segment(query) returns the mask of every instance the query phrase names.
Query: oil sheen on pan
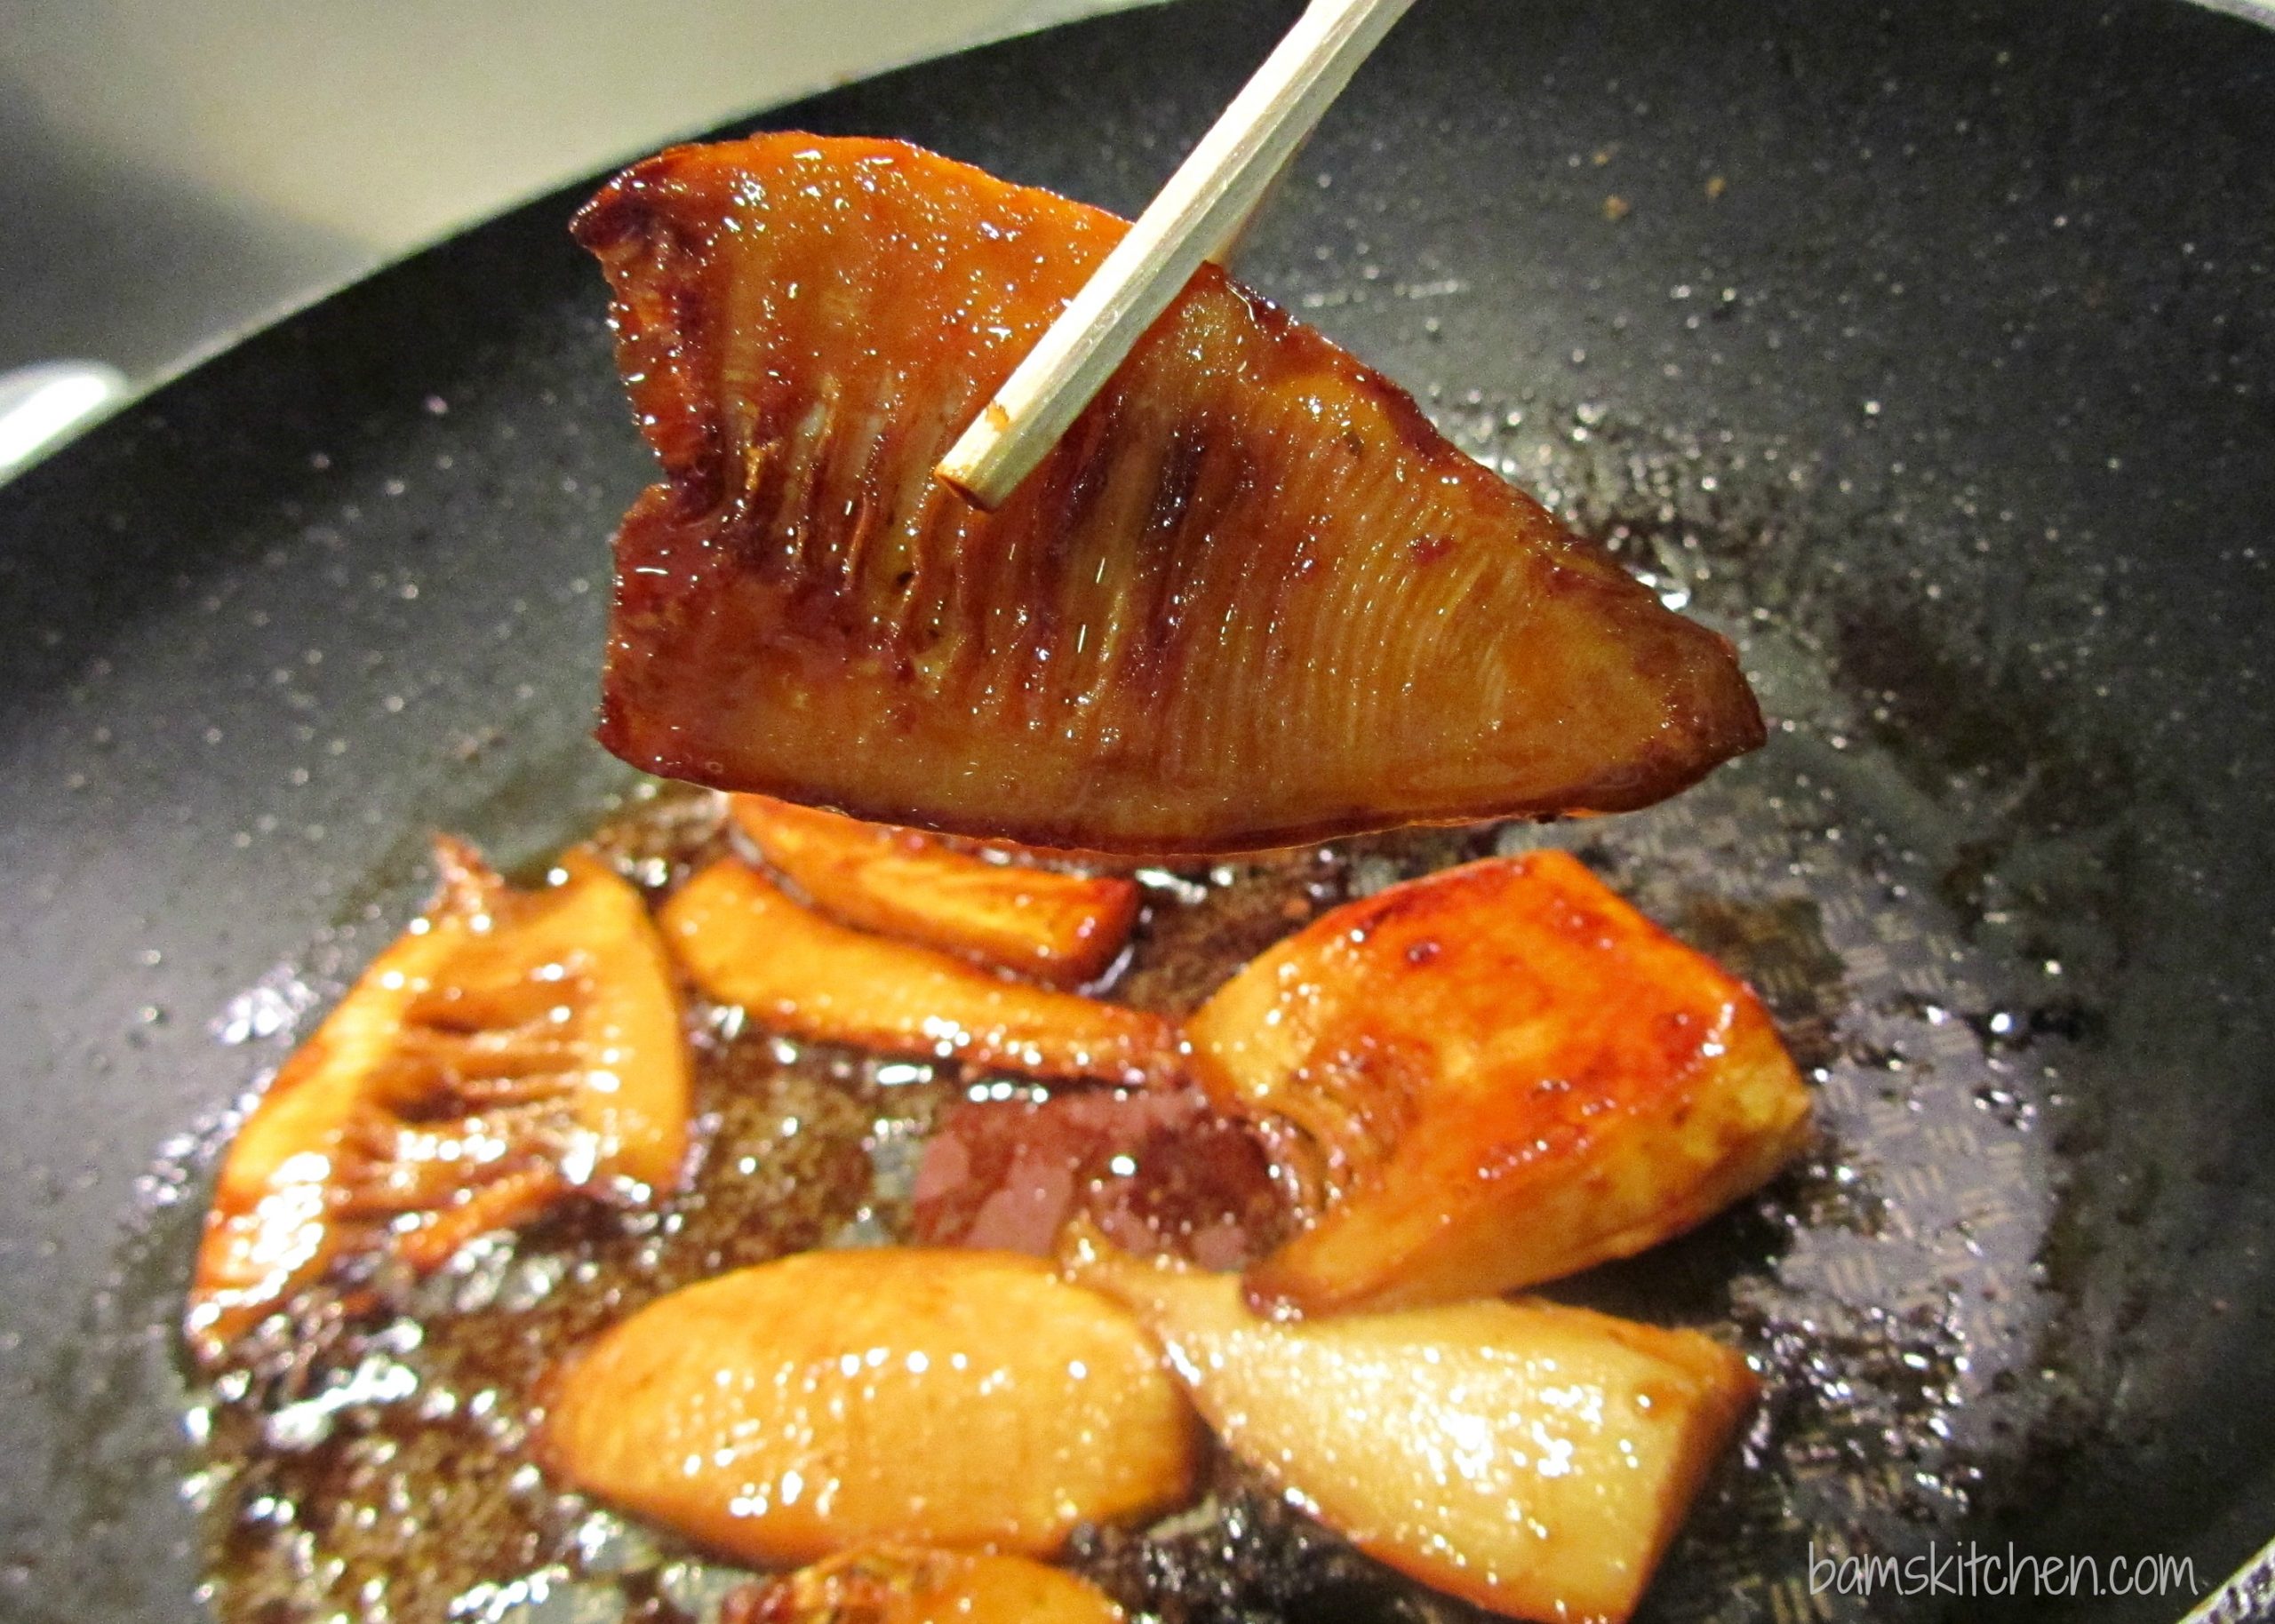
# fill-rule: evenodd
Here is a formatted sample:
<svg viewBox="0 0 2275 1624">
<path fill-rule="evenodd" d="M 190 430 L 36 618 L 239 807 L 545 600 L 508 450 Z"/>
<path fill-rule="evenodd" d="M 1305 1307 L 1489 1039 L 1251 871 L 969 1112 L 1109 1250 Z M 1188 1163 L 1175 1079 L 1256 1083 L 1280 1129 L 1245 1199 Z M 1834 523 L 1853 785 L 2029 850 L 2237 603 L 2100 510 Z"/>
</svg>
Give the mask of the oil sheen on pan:
<svg viewBox="0 0 2275 1624">
<path fill-rule="evenodd" d="M 782 135 L 667 151 L 619 175 L 576 222 L 611 282 L 621 370 L 665 478 L 640 497 L 620 529 L 601 740 L 633 764 L 675 777 L 835 806 L 868 818 L 1127 854 L 1246 850 L 1400 824 L 1630 809 L 1669 796 L 1762 739 L 1760 715 L 1726 640 L 1667 610 L 1603 553 L 1437 434 L 1404 392 L 1211 267 L 1199 273 L 1040 467 L 991 515 L 935 481 L 933 465 L 1125 229 L 1114 216 L 894 142 Z"/>
</svg>

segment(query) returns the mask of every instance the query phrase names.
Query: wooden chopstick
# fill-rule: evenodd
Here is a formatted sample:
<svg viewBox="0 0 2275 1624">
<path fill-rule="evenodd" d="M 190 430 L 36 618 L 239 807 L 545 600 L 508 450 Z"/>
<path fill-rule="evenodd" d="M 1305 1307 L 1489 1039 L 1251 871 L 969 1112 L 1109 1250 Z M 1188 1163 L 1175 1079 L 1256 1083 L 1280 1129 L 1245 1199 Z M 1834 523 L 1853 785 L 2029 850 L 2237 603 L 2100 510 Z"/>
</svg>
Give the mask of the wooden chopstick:
<svg viewBox="0 0 2275 1624">
<path fill-rule="evenodd" d="M 1231 240 L 1359 66 L 1414 0 L 1312 0 L 1311 5 L 939 464 L 935 474 L 983 509 L 994 509 L 1038 465 L 1143 333 L 1203 263 Z"/>
</svg>

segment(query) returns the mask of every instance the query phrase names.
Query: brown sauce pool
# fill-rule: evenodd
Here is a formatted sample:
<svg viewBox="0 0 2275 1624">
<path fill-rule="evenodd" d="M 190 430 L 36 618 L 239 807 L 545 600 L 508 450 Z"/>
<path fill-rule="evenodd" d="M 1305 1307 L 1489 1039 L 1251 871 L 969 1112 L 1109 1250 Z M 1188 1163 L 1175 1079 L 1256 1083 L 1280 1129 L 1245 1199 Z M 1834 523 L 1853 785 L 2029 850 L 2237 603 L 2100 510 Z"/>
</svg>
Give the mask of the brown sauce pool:
<svg viewBox="0 0 2275 1624">
<path fill-rule="evenodd" d="M 665 1293 L 716 1274 L 817 1246 L 885 1244 L 915 1238 L 912 1178 L 923 1141 L 948 1115 L 1033 1114 L 1106 1089 L 1047 1090 L 938 1066 L 786 1041 L 744 1026 L 738 1013 L 690 999 L 698 1166 L 686 1190 L 644 1212 L 579 1202 L 507 1238 L 477 1241 L 425 1281 L 387 1266 L 337 1271 L 263 1330 L 243 1363 L 213 1381 L 195 1427 L 207 1440 L 196 1491 L 206 1503 L 211 1603 L 223 1624 L 334 1618 L 417 1624 L 469 1618 L 696 1620 L 714 1616 L 733 1571 L 698 1564 L 665 1532 L 633 1528 L 545 1480 L 526 1447 L 541 1377 L 555 1356 Z M 1182 1015 L 1256 951 L 1343 897 L 1347 864 L 1338 855 L 1306 851 L 1215 872 L 1214 883 L 1153 873 L 1152 904 L 1106 991 L 1118 1000 Z M 592 842 L 658 902 L 705 860 L 729 849 L 715 797 L 665 789 L 596 830 Z M 1112 1174 L 1087 1166 L 1092 1203 L 1129 1206 L 1188 1230 L 1228 1206 L 1251 1215 L 1251 1245 L 1270 1240 L 1260 1163 L 1210 1178 L 1223 1154 L 1198 1158 L 1199 1171 L 1154 1157 L 1118 1191 Z M 1101 1532 L 1081 1540 L 1076 1562 L 1142 1588 L 1125 1539 Z M 968 1216 L 949 1198 L 931 1218 L 930 1233 L 952 1236 Z"/>
<path fill-rule="evenodd" d="M 1543 842 L 1569 846 L 1648 913 L 1757 985 L 1819 1095 L 1820 1147 L 1763 1195 L 1652 1253 L 1557 1285 L 1553 1294 L 1656 1323 L 1698 1325 L 1743 1347 L 1766 1378 L 1763 1410 L 1695 1509 L 1640 1617 L 1661 1620 L 1718 1617 L 1736 1587 L 1776 1612 L 1806 1541 L 1900 1553 L 1962 1523 L 1981 1500 L 1981 1463 L 2027 1415 L 2043 1307 L 2017 1290 L 2048 1222 L 2034 1111 L 1998 1106 L 2040 1091 L 2026 1058 L 1980 1039 L 2000 972 L 1968 949 L 1906 848 L 1873 832 L 1872 805 L 1827 776 L 1822 752 L 1788 736 L 1659 809 L 1592 824 L 1404 832 L 1201 870 L 1140 870 L 1149 906 L 1103 995 L 1169 1014 L 1187 1012 L 1249 958 L 1326 908 L 1410 875 Z M 527 1448 L 540 1376 L 556 1355 L 676 1286 L 802 1248 L 948 1236 L 972 1215 L 951 1196 L 919 1218 L 915 1172 L 927 1137 L 975 1113 L 1053 1110 L 1032 1084 L 776 1039 L 698 1000 L 687 1008 L 697 1058 L 697 1169 L 684 1192 L 644 1213 L 571 1205 L 510 1238 L 478 1241 L 424 1282 L 391 1269 L 338 1271 L 197 1397 L 188 1418 L 208 1542 L 206 1597 L 221 1624 L 342 1620 L 362 1624 L 710 1624 L 747 1574 L 547 1481 Z M 1143 1620 L 1465 1620 L 1484 1616 L 1388 1572 L 1219 1460 L 1201 1502 L 1149 1528 L 1081 1530 L 1064 1558 Z M 1121 1180 L 1086 1165 L 1090 1198 L 1140 1211 L 1175 1238 L 1239 1212 L 1251 1247 L 1268 1245 L 1274 1208 L 1248 1168 L 1211 1153 Z M 592 838 L 655 901 L 728 842 L 713 798 L 647 785 Z"/>
</svg>

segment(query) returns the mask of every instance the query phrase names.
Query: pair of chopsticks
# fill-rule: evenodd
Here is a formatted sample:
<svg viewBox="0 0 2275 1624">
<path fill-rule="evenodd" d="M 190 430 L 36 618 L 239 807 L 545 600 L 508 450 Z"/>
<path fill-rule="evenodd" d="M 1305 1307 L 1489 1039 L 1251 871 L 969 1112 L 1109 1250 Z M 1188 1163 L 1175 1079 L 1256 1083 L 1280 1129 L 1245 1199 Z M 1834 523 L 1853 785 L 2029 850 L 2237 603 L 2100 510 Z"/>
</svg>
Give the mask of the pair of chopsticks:
<svg viewBox="0 0 2275 1624">
<path fill-rule="evenodd" d="M 1359 66 L 1414 0 L 1312 0 L 1311 5 L 938 465 L 935 474 L 981 508 L 993 510 L 1035 467 L 1201 265 L 1226 248 Z"/>
</svg>

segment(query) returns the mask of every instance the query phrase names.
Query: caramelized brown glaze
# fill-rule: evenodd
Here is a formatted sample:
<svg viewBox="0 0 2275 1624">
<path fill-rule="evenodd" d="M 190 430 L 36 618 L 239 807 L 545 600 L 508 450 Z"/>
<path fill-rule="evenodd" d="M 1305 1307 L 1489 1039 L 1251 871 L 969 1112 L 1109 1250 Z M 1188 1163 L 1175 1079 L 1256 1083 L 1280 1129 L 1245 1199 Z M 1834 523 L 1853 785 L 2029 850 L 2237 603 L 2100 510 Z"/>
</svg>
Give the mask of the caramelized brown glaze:
<svg viewBox="0 0 2275 1624">
<path fill-rule="evenodd" d="M 1077 1221 L 1063 1254 L 1068 1278 L 1124 1303 L 1153 1333 L 1218 1438 L 1310 1513 L 1381 1562 L 1492 1612 L 1543 1624 L 1620 1624 L 1631 1615 L 1710 1469 L 1755 1400 L 1759 1385 L 1743 1356 L 1694 1331 L 1662 1329 L 1536 1299 L 1488 1300 L 1294 1322 L 1255 1316 L 1233 1277 L 1129 1255 Z"/>
<path fill-rule="evenodd" d="M 644 1195 L 677 1181 L 686 1150 L 689 1071 L 667 959 L 639 893 L 585 851 L 564 854 L 557 883 L 539 892 L 514 891 L 465 842 L 445 838 L 435 848 L 443 883 L 426 915 L 375 960 L 330 1017 L 283 1068 L 228 1150 L 207 1219 L 189 1303 L 188 1340 L 208 1361 L 347 1252 L 383 1246 L 420 1271 L 437 1268 L 475 1235 L 518 1224 L 578 1186 L 603 1193 L 627 1180 Z"/>
<path fill-rule="evenodd" d="M 733 796 L 732 817 L 765 862 L 822 912 L 852 927 L 901 938 L 1057 986 L 1076 986 L 1099 976 L 1124 947 L 1141 905 L 1140 888 L 1126 877 L 1075 873 L 1041 865 L 1058 855 L 1002 844 L 983 851 L 965 850 L 921 831 L 864 822 L 765 796 Z"/>
<path fill-rule="evenodd" d="M 1565 852 L 1550 850 L 1441 871 L 1337 909 L 1251 961 L 1187 1023 L 1196 1071 L 1222 1105 L 1264 1118 L 1310 1187 L 1329 1196 L 1315 1222 L 1246 1275 L 1255 1301 L 1315 1314 L 1494 1295 L 1638 1252 L 1696 1224 L 1771 1177 L 1808 1140 L 1811 1099 L 1759 999 L 1721 967 L 1660 931 Z"/>
<path fill-rule="evenodd" d="M 740 859 L 727 857 L 695 874 L 666 904 L 659 918 L 665 937 L 690 977 L 711 999 L 743 1008 L 753 1021 L 778 1032 L 880 1052 L 949 1060 L 1043 1078 L 1089 1079 L 1130 1084 L 1168 1080 L 1182 1074 L 1181 1039 L 1174 1023 L 1157 1015 L 997 975 L 932 949 L 843 927 L 802 905 Z"/>
<path fill-rule="evenodd" d="M 1213 268 L 1203 268 L 1038 470 L 991 516 L 934 482 L 932 466 L 1122 232 L 1117 218 L 897 143 L 781 134 L 665 152 L 621 174 L 579 215 L 576 232 L 610 275 L 623 373 L 666 479 L 640 497 L 620 529 L 601 739 L 628 761 L 675 777 L 825 804 L 880 820 L 1126 853 L 1248 849 L 1399 823 L 1631 808 L 1664 798 L 1762 738 L 1760 714 L 1725 640 L 1665 610 L 1604 554 L 1438 435 L 1406 394 Z"/>
<path fill-rule="evenodd" d="M 1146 1333 L 1113 1301 L 1058 1280 L 1044 1261 L 1002 1252 L 888 1247 L 808 1253 L 722 1276 L 660 1298 L 567 1358 L 550 1386 L 538 1453 L 558 1478 L 720 1551 L 763 1565 L 808 1562 L 884 1540 L 1048 1557 L 1078 1524 L 1144 1520 L 1189 1500 L 1198 1462 L 1193 1417 Z"/>
</svg>

